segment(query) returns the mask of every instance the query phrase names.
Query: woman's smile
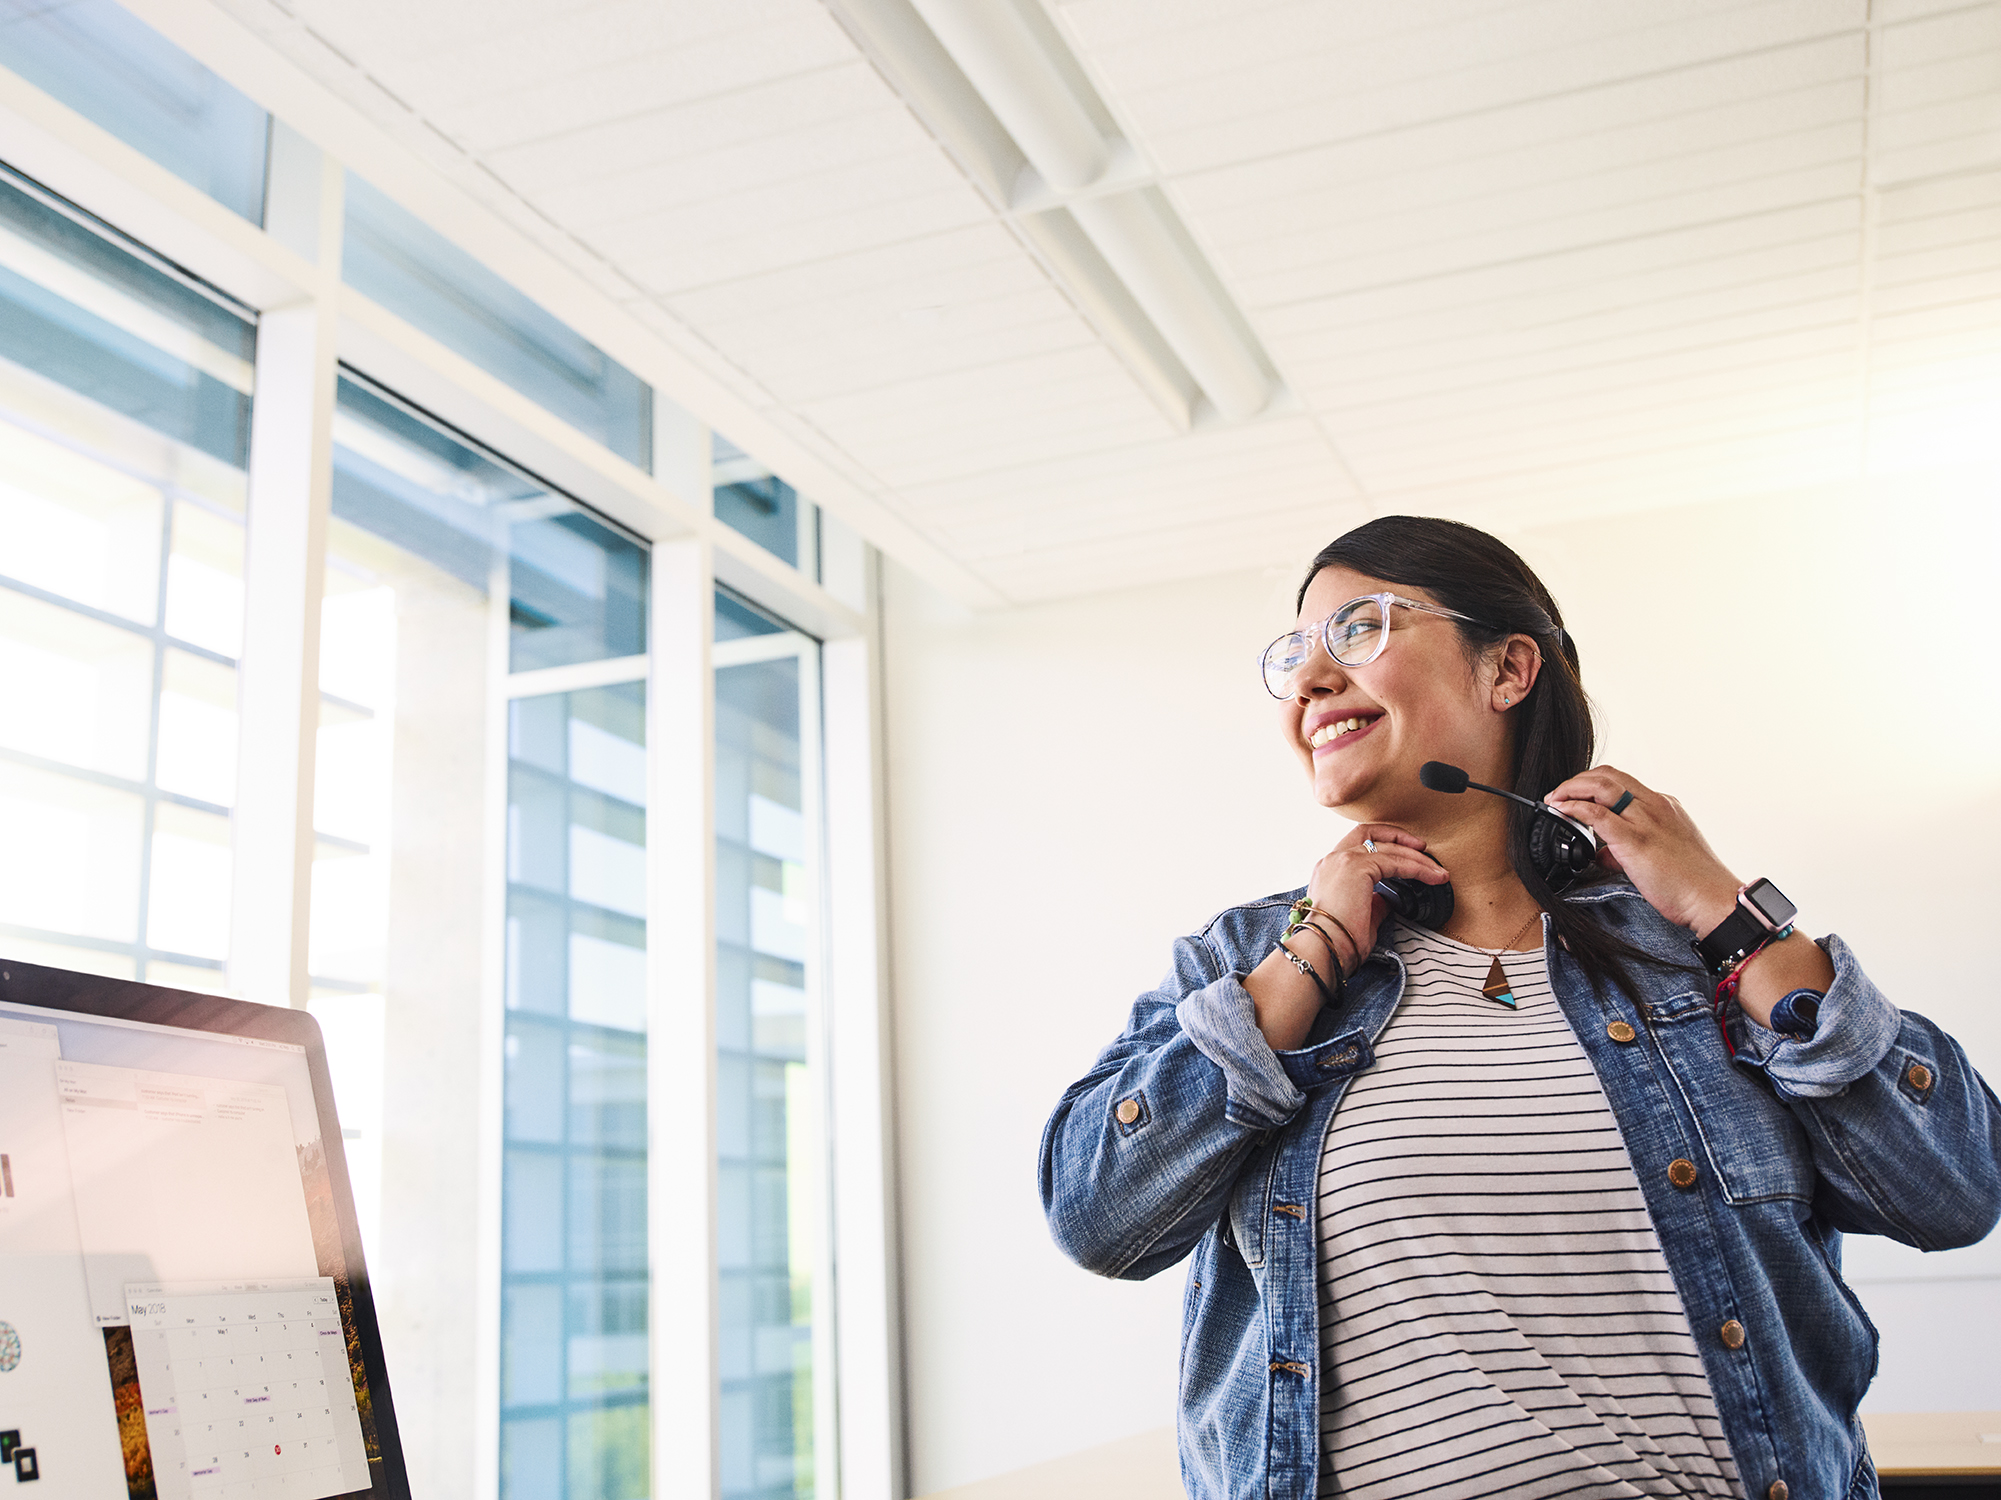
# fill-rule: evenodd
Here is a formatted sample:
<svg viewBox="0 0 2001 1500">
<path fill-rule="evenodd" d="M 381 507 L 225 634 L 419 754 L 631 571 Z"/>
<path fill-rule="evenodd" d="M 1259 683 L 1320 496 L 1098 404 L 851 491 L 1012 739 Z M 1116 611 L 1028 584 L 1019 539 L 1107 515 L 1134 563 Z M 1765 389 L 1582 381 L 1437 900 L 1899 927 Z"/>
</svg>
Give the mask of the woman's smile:
<svg viewBox="0 0 2001 1500">
<path fill-rule="evenodd" d="M 1380 712 L 1337 716 L 1322 716 L 1308 735 L 1308 742 L 1316 759 L 1322 755 L 1353 745 L 1369 733 L 1384 716 Z"/>
</svg>

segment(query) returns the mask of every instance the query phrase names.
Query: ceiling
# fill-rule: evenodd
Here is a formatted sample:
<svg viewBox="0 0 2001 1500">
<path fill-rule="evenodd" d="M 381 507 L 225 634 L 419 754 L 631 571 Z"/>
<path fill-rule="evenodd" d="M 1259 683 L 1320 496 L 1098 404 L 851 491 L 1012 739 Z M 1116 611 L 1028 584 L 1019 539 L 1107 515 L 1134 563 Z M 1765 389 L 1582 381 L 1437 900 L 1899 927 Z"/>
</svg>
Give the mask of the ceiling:
<svg viewBox="0 0 2001 1500">
<path fill-rule="evenodd" d="M 1285 565 L 1366 515 L 1402 510 L 1452 514 L 1495 527 L 1812 486 L 1956 453 L 2001 428 L 2001 4 L 1902 0 L 1045 0 L 1044 12 L 1282 382 L 1272 406 L 1249 421 L 1176 420 L 925 111 L 921 81 L 897 75 L 819 0 L 215 0 L 300 66 L 522 221 L 663 338 L 720 359 L 845 471 L 1001 597 L 1016 602 L 1255 566 Z"/>
</svg>

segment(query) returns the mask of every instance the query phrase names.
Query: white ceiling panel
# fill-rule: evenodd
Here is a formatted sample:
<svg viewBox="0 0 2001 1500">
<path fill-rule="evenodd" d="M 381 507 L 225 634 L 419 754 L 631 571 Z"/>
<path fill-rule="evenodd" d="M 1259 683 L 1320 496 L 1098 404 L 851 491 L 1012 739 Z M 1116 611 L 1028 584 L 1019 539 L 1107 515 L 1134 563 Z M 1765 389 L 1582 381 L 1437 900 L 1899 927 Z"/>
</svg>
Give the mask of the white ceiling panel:
<svg viewBox="0 0 2001 1500">
<path fill-rule="evenodd" d="M 758 409 L 1005 598 L 1025 600 L 1298 559 L 1361 516 L 1408 508 L 1506 525 L 1798 488 L 1942 449 L 1983 419 L 2001 429 L 2001 2 L 1954 0 L 1407 0 L 1375 7 L 1313 0 L 985 0 L 1041 7 L 1282 382 L 1272 410 L 1238 424 L 1168 415 L 1106 310 L 1057 275 L 997 193 L 977 139 L 934 113 L 959 79 L 914 79 L 859 44 L 827 0 L 236 0 L 213 0 L 394 131 L 447 145 L 456 178 L 613 294 L 644 325 L 738 378 Z"/>
<path fill-rule="evenodd" d="M 545 189 L 585 181 L 603 181 L 671 162 L 683 180 L 727 187 L 726 166 L 710 158 L 727 148 L 813 130 L 839 135 L 848 118 L 873 114 L 889 105 L 876 75 L 858 58 L 845 65 L 778 79 L 711 97 L 668 104 L 476 153 L 480 161 L 529 198 Z"/>
</svg>

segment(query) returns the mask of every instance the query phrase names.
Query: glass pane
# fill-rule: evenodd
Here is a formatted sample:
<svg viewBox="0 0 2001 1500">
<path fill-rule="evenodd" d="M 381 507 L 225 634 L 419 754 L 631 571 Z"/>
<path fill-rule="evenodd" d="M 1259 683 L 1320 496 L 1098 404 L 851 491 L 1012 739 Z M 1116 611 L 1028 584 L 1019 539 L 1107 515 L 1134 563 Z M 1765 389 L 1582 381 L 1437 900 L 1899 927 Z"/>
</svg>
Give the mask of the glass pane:
<svg viewBox="0 0 2001 1500">
<path fill-rule="evenodd" d="M 510 527 L 512 598 L 511 670 L 520 671 L 645 653 L 645 550 L 590 517 L 577 513 L 523 522 Z"/>
<path fill-rule="evenodd" d="M 254 330 L 248 318 L 214 294 L 109 236 L 77 209 L 0 170 L 0 354 L 119 412 L 241 469 L 247 458 Z"/>
<path fill-rule="evenodd" d="M 509 705 L 507 1000 L 503 1281 L 503 1500 L 635 1499 L 649 1493 L 646 1144 L 645 689 L 635 683 L 516 700 Z"/>
<path fill-rule="evenodd" d="M 237 754 L 236 669 L 187 652 L 166 650 L 159 702 L 156 783 L 163 789 L 226 808 L 233 800 Z"/>
<path fill-rule="evenodd" d="M 82 452 L 13 425 L 0 425 L 0 575 L 85 605 L 149 625 L 156 615 L 163 498 L 160 490 Z"/>
<path fill-rule="evenodd" d="M 227 956 L 232 862 L 228 818 L 163 802 L 155 804 L 146 941 L 152 949 L 222 962 Z"/>
<path fill-rule="evenodd" d="M 578 1465 L 624 1460 L 576 1446 L 576 1414 L 618 1410 L 644 1426 L 647 1392 L 629 1341 L 645 1346 L 643 700 L 637 687 L 495 704 L 494 633 L 506 610 L 517 631 L 569 643 L 543 659 L 582 660 L 644 651 L 645 551 L 479 445 L 350 371 L 339 387 L 321 643 L 315 858 L 309 962 L 325 1023 L 364 1234 L 378 1233 L 394 1278 L 377 1282 L 385 1346 L 392 1364 L 443 1373 L 397 1392 L 407 1431 L 466 1431 L 463 1391 L 453 1380 L 487 1294 L 463 1273 L 480 1255 L 477 1195 L 485 1127 L 474 1060 L 484 1050 L 485 874 L 494 859 L 510 872 L 505 928 L 500 1464 L 508 1494 L 558 1498 Z M 512 789 L 507 824 L 490 823 L 489 737 L 504 718 Z M 412 1448 L 413 1490 L 448 1489 L 462 1478 L 448 1444 Z M 631 1328 L 595 1307 L 616 1288 L 637 1288 L 639 1322 Z M 366 1219 L 366 1181 L 379 1182 L 376 1229 Z M 380 1099 L 373 1108 L 349 1109 L 350 1096 Z"/>
<path fill-rule="evenodd" d="M 108 624 L 20 593 L 0 588 L 0 680 L 7 684 L 0 702 L 0 747 L 141 783 L 145 779 L 150 727 L 155 645 L 146 635 Z"/>
<path fill-rule="evenodd" d="M 416 413 L 358 377 L 342 379 L 335 425 L 335 467 L 332 508 L 335 517 L 423 559 L 474 588 L 487 589 L 500 556 L 510 555 L 511 671 L 644 654 L 646 626 L 646 555 L 644 547 L 463 438 Z"/>
<path fill-rule="evenodd" d="M 11 853 L 0 861 L 0 923 L 131 944 L 136 939 L 145 805 L 140 795 L 0 761 L 0 846 Z"/>
<path fill-rule="evenodd" d="M 60 5 L 41 0 L 0 0 L 0 63 L 253 223 L 262 223 L 269 116 L 244 95 L 111 0 L 68 0 Z"/>
<path fill-rule="evenodd" d="M 815 580 L 820 576 L 818 507 L 718 432 L 712 435 L 713 510 L 717 518 Z"/>
<path fill-rule="evenodd" d="M 453 349 L 640 468 L 651 469 L 652 392 L 645 382 L 362 178 L 347 175 L 343 278 L 349 285 Z"/>
<path fill-rule="evenodd" d="M 246 313 L 73 207 L 0 167 L 0 681 L 0 843 L 10 854 L 0 885 L 0 941 L 76 967 L 209 992 L 224 989 L 232 883 L 228 809 L 235 799 L 237 736 L 235 656 L 241 643 L 245 473 L 255 330 Z M 26 10 L 0 11 L 0 51 L 21 41 Z"/>
<path fill-rule="evenodd" d="M 721 1274 L 723 1489 L 725 1496 L 806 1497 L 814 1494 L 814 1329 L 822 1211 L 817 1160 L 823 1144 L 809 1036 L 809 971 L 816 934 L 805 810 L 802 671 L 798 655 L 718 669 L 716 677 L 718 885 L 718 1252 Z M 718 596 L 717 638 L 739 638 L 783 629 L 738 600 Z"/>
<path fill-rule="evenodd" d="M 233 658 L 241 654 L 243 625 L 245 532 L 242 515 L 221 515 L 183 499 L 174 504 L 166 584 L 165 629 L 175 638 Z"/>
</svg>

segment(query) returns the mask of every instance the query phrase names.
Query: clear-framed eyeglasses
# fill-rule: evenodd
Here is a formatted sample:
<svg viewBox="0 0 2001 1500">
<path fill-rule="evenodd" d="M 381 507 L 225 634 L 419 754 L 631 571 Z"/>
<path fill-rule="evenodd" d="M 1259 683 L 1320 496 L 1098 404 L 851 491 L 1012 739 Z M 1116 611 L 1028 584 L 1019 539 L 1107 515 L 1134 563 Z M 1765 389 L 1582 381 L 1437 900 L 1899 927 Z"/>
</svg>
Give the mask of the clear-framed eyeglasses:
<svg viewBox="0 0 2001 1500">
<path fill-rule="evenodd" d="M 1264 652 L 1260 661 L 1264 685 L 1274 698 L 1284 700 L 1294 696 L 1296 676 L 1311 659 L 1316 646 L 1323 647 L 1333 660 L 1346 668 L 1367 665 L 1381 655 L 1388 643 L 1390 610 L 1395 606 L 1478 625 L 1486 623 L 1448 608 L 1385 592 L 1353 598 L 1320 622 L 1277 638 Z"/>
</svg>

